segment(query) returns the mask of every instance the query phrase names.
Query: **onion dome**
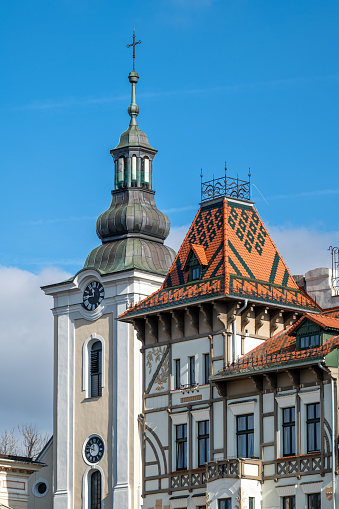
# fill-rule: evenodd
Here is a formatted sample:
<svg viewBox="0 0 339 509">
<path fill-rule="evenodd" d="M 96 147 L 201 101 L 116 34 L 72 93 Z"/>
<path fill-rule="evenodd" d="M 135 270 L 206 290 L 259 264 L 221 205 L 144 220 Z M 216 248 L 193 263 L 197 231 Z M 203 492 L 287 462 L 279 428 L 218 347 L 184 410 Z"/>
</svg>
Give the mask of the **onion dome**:
<svg viewBox="0 0 339 509">
<path fill-rule="evenodd" d="M 174 260 L 176 252 L 163 244 L 169 233 L 170 223 L 168 217 L 157 208 L 154 198 L 155 193 L 152 189 L 152 166 L 154 157 L 157 152 L 149 143 L 147 135 L 139 129 L 136 118 L 140 110 L 136 103 L 135 94 L 135 86 L 139 78 L 138 73 L 133 69 L 128 78 L 132 86 L 131 103 L 127 110 L 131 118 L 128 129 L 121 135 L 119 143 L 111 152 L 115 166 L 115 188 L 112 192 L 112 201 L 110 207 L 98 217 L 96 225 L 97 234 L 103 244 L 95 249 L 88 255 L 83 269 L 94 268 L 103 273 L 109 273 L 132 269 L 137 269 L 161 275 L 166 275 Z"/>
</svg>

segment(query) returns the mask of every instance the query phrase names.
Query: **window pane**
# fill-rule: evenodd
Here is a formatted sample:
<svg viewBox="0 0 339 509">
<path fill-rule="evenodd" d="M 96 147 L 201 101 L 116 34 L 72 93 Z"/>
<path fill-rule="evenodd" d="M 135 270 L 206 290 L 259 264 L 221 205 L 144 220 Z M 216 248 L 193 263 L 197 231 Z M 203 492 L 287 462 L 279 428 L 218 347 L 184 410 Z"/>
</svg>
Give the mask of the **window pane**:
<svg viewBox="0 0 339 509">
<path fill-rule="evenodd" d="M 205 354 L 204 357 L 204 366 L 205 372 L 204 383 L 209 383 L 210 369 L 209 354 Z"/>
<path fill-rule="evenodd" d="M 91 476 L 90 483 L 90 509 L 101 509 L 101 475 L 99 471 L 94 471 Z"/>
<path fill-rule="evenodd" d="M 240 434 L 242 435 L 238 435 L 238 457 L 246 457 L 246 434 Z"/>
<path fill-rule="evenodd" d="M 315 449 L 316 451 L 320 451 L 320 422 L 317 422 L 315 425 Z"/>
<path fill-rule="evenodd" d="M 249 509 L 255 509 L 255 498 L 253 497 L 249 497 Z"/>
<path fill-rule="evenodd" d="M 254 429 L 254 414 L 250 414 L 249 416 L 248 414 L 248 424 L 247 429 L 252 430 Z"/>
<path fill-rule="evenodd" d="M 320 403 L 316 403 L 315 406 L 315 416 L 316 418 L 320 418 Z"/>
<path fill-rule="evenodd" d="M 321 509 L 321 494 L 319 493 L 316 493 L 308 495 L 308 509 Z"/>
<path fill-rule="evenodd" d="M 254 433 L 251 433 L 247 435 L 248 439 L 248 446 L 247 457 L 251 458 L 254 454 Z"/>
<path fill-rule="evenodd" d="M 238 416 L 237 419 L 238 426 L 237 427 L 238 431 L 242 431 L 247 429 L 247 421 L 246 416 Z"/>
</svg>

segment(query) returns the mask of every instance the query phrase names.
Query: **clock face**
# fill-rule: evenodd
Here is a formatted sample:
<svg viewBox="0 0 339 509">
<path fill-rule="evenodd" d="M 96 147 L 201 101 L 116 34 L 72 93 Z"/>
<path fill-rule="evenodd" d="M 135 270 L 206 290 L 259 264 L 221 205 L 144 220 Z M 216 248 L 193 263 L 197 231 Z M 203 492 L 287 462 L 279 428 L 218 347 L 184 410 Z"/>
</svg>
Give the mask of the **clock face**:
<svg viewBox="0 0 339 509">
<path fill-rule="evenodd" d="M 104 289 L 100 282 L 94 281 L 87 286 L 84 292 L 83 297 L 83 307 L 88 310 L 92 311 L 97 308 L 102 301 L 104 297 Z"/>
<path fill-rule="evenodd" d="M 102 458 L 104 454 L 104 445 L 103 441 L 100 437 L 96 435 L 89 438 L 86 443 L 85 447 L 84 452 L 86 459 L 89 463 L 98 463 Z"/>
</svg>

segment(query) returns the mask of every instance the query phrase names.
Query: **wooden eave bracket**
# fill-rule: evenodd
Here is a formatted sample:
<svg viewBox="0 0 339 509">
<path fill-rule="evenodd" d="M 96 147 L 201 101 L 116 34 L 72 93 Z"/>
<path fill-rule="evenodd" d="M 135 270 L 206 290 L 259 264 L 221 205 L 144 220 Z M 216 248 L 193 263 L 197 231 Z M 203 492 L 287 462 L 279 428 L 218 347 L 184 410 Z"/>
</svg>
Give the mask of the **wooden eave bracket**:
<svg viewBox="0 0 339 509">
<path fill-rule="evenodd" d="M 186 308 L 186 312 L 188 316 L 189 322 L 193 329 L 199 334 L 199 308 L 195 306 L 191 306 Z"/>
<path fill-rule="evenodd" d="M 318 381 L 323 381 L 323 379 L 324 371 L 317 366 L 316 365 L 312 365 L 308 367 L 315 376 Z"/>
<path fill-rule="evenodd" d="M 268 384 L 271 389 L 276 389 L 277 385 L 277 375 L 272 373 L 265 373 L 263 374 Z"/>
<path fill-rule="evenodd" d="M 283 315 L 283 311 L 281 310 L 274 310 L 276 311 L 271 311 L 270 316 L 270 335 L 273 336 L 278 327 L 278 323 L 282 317 Z M 281 325 L 283 325 L 282 322 Z"/>
<path fill-rule="evenodd" d="M 170 339 L 171 337 L 171 317 L 170 313 L 159 313 L 158 316 L 159 320 L 159 324 L 160 330 L 164 332 Z"/>
<path fill-rule="evenodd" d="M 296 385 L 296 387 L 300 385 L 300 374 L 299 370 L 287 369 L 286 372 L 288 376 L 292 382 L 295 387 Z"/>
<path fill-rule="evenodd" d="M 213 328 L 213 304 L 203 303 L 199 305 L 199 306 L 203 316 L 203 320 L 205 324 L 209 327 L 212 332 Z"/>
<path fill-rule="evenodd" d="M 135 329 L 137 334 L 137 338 L 143 343 L 145 342 L 145 320 L 139 318 L 138 320 L 137 318 L 133 320 L 133 325 Z"/>
<path fill-rule="evenodd" d="M 148 316 L 146 319 L 146 324 L 148 325 L 150 334 L 154 339 L 156 343 L 158 340 L 158 316 Z"/>
<path fill-rule="evenodd" d="M 227 330 L 233 322 L 236 316 L 237 311 L 240 309 L 241 305 L 241 303 L 240 302 L 236 302 L 236 303 L 229 305 L 227 311 Z"/>
<path fill-rule="evenodd" d="M 214 308 L 216 312 L 216 316 L 217 318 L 225 329 L 227 328 L 227 306 L 225 302 L 221 301 L 214 301 Z"/>
<path fill-rule="evenodd" d="M 255 385 L 257 390 L 261 392 L 263 389 L 263 377 L 260 375 L 253 375 L 249 378 L 251 378 Z"/>
<path fill-rule="evenodd" d="M 175 326 L 179 331 L 182 336 L 184 336 L 184 311 L 178 310 L 174 310 L 170 312 L 175 322 Z"/>
<path fill-rule="evenodd" d="M 249 305 L 243 312 L 241 316 L 241 327 L 242 331 L 244 331 L 246 326 L 249 324 L 250 320 L 250 316 L 253 312 L 255 308 L 254 305 Z"/>
<path fill-rule="evenodd" d="M 265 319 L 268 315 L 269 309 L 269 307 L 263 307 L 261 306 L 256 308 L 255 327 L 255 331 L 257 335 L 259 331 L 264 324 Z"/>
<path fill-rule="evenodd" d="M 296 322 L 299 317 L 298 313 L 294 312 L 285 312 L 284 315 L 284 328 L 288 328 L 287 327 L 292 325 Z"/>
<path fill-rule="evenodd" d="M 215 385 L 217 389 L 218 393 L 221 397 L 227 397 L 227 383 L 225 382 L 214 382 Z"/>
</svg>

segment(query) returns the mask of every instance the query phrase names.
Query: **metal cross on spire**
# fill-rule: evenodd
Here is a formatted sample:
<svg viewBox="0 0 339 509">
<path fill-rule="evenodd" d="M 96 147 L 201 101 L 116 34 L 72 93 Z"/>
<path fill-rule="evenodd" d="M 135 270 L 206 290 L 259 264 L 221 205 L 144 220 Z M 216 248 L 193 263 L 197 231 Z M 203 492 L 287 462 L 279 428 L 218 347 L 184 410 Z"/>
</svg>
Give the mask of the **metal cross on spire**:
<svg viewBox="0 0 339 509">
<path fill-rule="evenodd" d="M 127 45 L 126 47 L 128 48 L 133 47 L 133 71 L 135 71 L 135 47 L 136 45 L 141 43 L 142 41 L 140 40 L 136 42 L 135 41 L 135 28 L 133 31 L 133 43 Z"/>
</svg>

